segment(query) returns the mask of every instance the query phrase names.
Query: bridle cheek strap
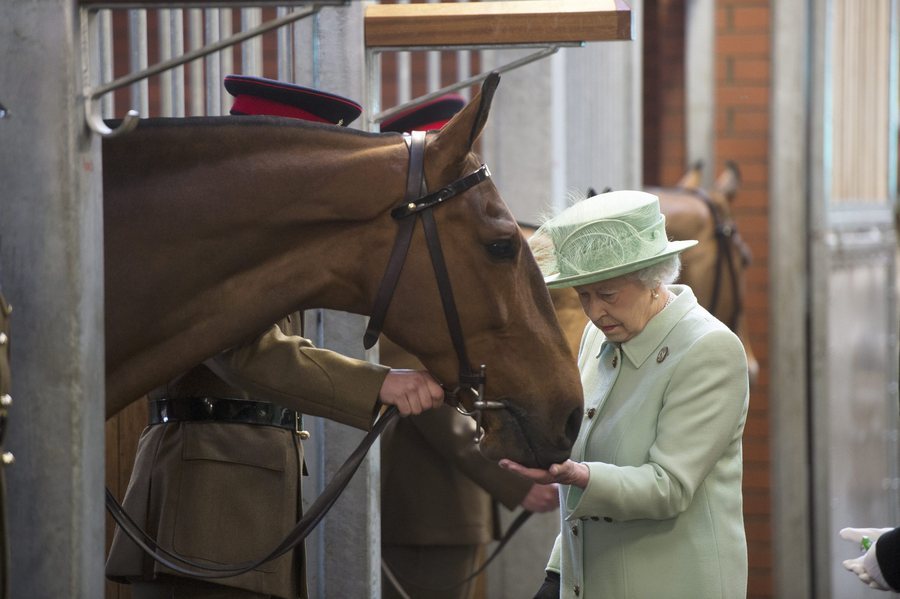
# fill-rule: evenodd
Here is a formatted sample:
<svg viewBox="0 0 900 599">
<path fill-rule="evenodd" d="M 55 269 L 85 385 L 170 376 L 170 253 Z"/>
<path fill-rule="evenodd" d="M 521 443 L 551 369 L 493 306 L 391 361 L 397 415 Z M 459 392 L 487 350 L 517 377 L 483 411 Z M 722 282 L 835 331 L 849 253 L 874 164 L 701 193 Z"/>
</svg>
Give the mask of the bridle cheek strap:
<svg viewBox="0 0 900 599">
<path fill-rule="evenodd" d="M 367 349 L 372 347 L 379 337 L 389 305 L 409 250 L 417 218 L 421 216 L 426 240 L 449 332 L 459 363 L 459 378 L 457 388 L 447 394 L 450 403 L 456 405 L 460 390 L 466 390 L 473 394 L 476 401 L 480 401 L 485 381 L 484 367 L 477 371 L 472 368 L 468 358 L 460 320 L 433 213 L 435 207 L 467 190 L 490 177 L 490 173 L 485 165 L 429 195 L 423 195 L 424 181 L 424 167 L 425 131 L 413 131 L 409 137 L 405 138 L 409 146 L 410 160 L 404 203 L 390 213 L 400 225 L 385 273 L 376 294 L 374 305 L 364 337 L 364 345 Z"/>
<path fill-rule="evenodd" d="M 366 350 L 372 348 L 380 336 L 388 308 L 408 253 L 415 227 L 416 219 L 404 219 L 399 221 L 399 226 L 392 251 L 386 269 L 375 297 L 373 309 L 362 341 Z M 404 137 L 409 147 L 409 165 L 406 190 L 404 200 L 404 204 L 413 203 L 422 195 L 424 165 L 425 131 L 413 131 L 410 137 Z"/>
</svg>

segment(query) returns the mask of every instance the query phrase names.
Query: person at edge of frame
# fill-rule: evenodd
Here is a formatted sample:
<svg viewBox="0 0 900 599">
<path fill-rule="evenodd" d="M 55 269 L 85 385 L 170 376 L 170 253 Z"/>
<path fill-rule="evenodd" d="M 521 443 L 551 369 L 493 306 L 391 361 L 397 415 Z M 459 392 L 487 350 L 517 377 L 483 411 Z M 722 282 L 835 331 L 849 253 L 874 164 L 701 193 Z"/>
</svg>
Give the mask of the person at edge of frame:
<svg viewBox="0 0 900 599">
<path fill-rule="evenodd" d="M 293 314 L 249 342 L 218 355 L 150 393 L 150 425 L 143 431 L 123 507 L 162 547 L 194 561 L 212 565 L 241 563 L 262 557 L 278 543 L 301 517 L 300 476 L 304 469 L 300 410 L 368 431 L 383 404 L 396 406 L 402 415 L 416 414 L 443 404 L 443 390 L 428 372 L 393 369 L 317 348 L 301 335 L 302 314 Z M 302 547 L 245 574 L 211 581 L 188 578 L 158 565 L 117 528 L 106 566 L 107 578 L 130 584 L 133 599 L 181 598 L 290 599 L 307 596 L 304 552 Z M 346 126 L 362 112 L 358 103 L 329 93 L 268 79 L 230 74 L 225 79 L 225 89 L 235 97 L 231 114 L 280 116 Z"/>
<path fill-rule="evenodd" d="M 749 404 L 748 362 L 740 339 L 699 304 L 689 286 L 672 284 L 679 272 L 680 252 L 698 243 L 694 240 L 668 241 L 657 195 L 627 190 L 601 194 L 579 201 L 542 225 L 529 241 L 549 287 L 575 287 L 588 320 L 577 357 L 585 393 L 585 413 L 570 459 L 546 469 L 527 468 L 506 459 L 499 464 L 538 483 L 560 483 L 560 531 L 545 569 L 546 577 L 535 598 L 596 599 L 616 597 L 665 597 L 669 599 L 744 599 L 747 591 L 748 561 L 742 506 L 742 437 Z"/>
<path fill-rule="evenodd" d="M 841 538 L 856 544 L 860 547 L 862 554 L 855 558 L 845 560 L 841 563 L 847 570 L 857 575 L 860 581 L 873 589 L 900 593 L 900 527 L 874 528 L 848 528 L 840 529 L 839 534 Z"/>
<path fill-rule="evenodd" d="M 547 512 L 558 508 L 558 493 L 555 485 L 535 484 L 505 470 L 481 455 L 475 442 L 475 421 L 445 404 L 434 410 L 393 423 L 382 435 L 381 497 L 382 501 L 382 599 L 472 599 L 485 583 L 485 574 L 469 579 L 485 560 L 489 543 L 500 538 L 500 504 L 511 510 L 519 507 L 532 512 Z M 384 120 L 381 132 L 437 131 L 457 112 L 465 106 L 465 100 L 460 94 L 447 94 Z M 380 342 L 380 362 L 393 367 L 419 369 L 422 364 L 383 336 Z"/>
</svg>

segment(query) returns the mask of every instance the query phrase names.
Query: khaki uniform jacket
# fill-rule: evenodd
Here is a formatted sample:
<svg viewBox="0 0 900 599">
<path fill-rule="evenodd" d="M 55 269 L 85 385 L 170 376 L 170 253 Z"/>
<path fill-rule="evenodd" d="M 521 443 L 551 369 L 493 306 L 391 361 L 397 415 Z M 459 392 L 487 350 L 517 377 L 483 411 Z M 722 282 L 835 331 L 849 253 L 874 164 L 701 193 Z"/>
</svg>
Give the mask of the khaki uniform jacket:
<svg viewBox="0 0 900 599">
<path fill-rule="evenodd" d="M 300 482 L 303 460 L 302 448 L 294 432 L 277 427 L 218 422 L 176 422 L 148 427 L 142 434 L 124 503 L 126 510 L 165 549 L 203 564 L 231 564 L 258 559 L 275 547 L 301 516 Z M 268 402 L 368 430 L 374 418 L 378 394 L 389 369 L 316 348 L 300 336 L 284 334 L 299 330 L 300 317 L 273 327 L 256 339 L 213 358 L 151 394 L 151 398 L 212 397 L 245 398 Z M 211 582 L 284 598 L 306 597 L 301 550 L 242 575 Z M 106 575 L 115 581 L 150 580 L 158 573 L 173 573 L 145 556 L 134 543 L 117 529 L 107 562 Z"/>
<path fill-rule="evenodd" d="M 746 596 L 747 554 L 742 512 L 742 435 L 748 407 L 747 361 L 740 339 L 699 305 L 688 286 L 672 285 L 677 298 L 632 339 L 620 345 L 608 342 L 594 325 L 587 325 L 578 358 L 585 394 L 585 417 L 571 458 L 587 464 L 591 474 L 586 488 L 561 486 L 561 530 L 547 568 L 561 573 L 561 597 L 573 599 L 644 599 L 654 597 L 673 599 L 742 599 Z"/>
</svg>

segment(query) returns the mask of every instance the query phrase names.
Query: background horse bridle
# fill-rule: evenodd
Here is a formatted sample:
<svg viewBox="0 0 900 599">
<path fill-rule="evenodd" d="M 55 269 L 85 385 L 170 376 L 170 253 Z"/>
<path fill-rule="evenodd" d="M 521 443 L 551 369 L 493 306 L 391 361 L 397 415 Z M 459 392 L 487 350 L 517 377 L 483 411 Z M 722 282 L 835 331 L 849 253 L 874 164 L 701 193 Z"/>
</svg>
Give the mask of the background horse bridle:
<svg viewBox="0 0 900 599">
<path fill-rule="evenodd" d="M 446 391 L 448 401 L 456 406 L 463 414 L 476 416 L 477 431 L 481 431 L 481 410 L 506 408 L 505 403 L 484 401 L 485 366 L 475 371 L 469 362 L 459 317 L 433 214 L 433 209 L 490 177 L 490 172 L 486 165 L 431 194 L 421 195 L 424 189 L 424 161 L 425 131 L 416 131 L 404 138 L 409 148 L 410 160 L 404 204 L 390 213 L 400 224 L 391 256 L 375 299 L 375 304 L 364 338 L 364 345 L 368 349 L 376 342 L 409 249 L 417 217 L 421 216 L 432 263 L 453 345 L 459 362 L 459 380 L 457 388 Z M 373 442 L 398 414 L 394 406 L 386 410 L 298 523 L 270 553 L 256 561 L 214 566 L 193 561 L 161 548 L 127 513 L 107 487 L 106 492 L 106 507 L 123 532 L 147 554 L 165 567 L 187 576 L 208 579 L 227 578 L 248 572 L 291 551 L 307 537 L 329 510 L 355 473 Z M 472 411 L 466 411 L 458 407 L 461 393 L 470 393 L 474 398 Z M 502 544 L 472 577 L 476 576 L 498 552 Z"/>
<path fill-rule="evenodd" d="M 702 189 L 683 188 L 683 190 L 702 201 L 709 210 L 713 223 L 716 246 L 716 255 L 712 294 L 707 308 L 710 313 L 715 314 L 719 304 L 724 270 L 728 271 L 734 306 L 725 323 L 732 331 L 736 331 L 743 308 L 743 301 L 740 291 L 740 285 L 734 261 L 733 248 L 738 248 L 743 266 L 747 266 L 750 262 L 750 254 L 749 249 L 738 233 L 736 225 L 732 222 L 724 222 L 715 203 Z"/>
</svg>

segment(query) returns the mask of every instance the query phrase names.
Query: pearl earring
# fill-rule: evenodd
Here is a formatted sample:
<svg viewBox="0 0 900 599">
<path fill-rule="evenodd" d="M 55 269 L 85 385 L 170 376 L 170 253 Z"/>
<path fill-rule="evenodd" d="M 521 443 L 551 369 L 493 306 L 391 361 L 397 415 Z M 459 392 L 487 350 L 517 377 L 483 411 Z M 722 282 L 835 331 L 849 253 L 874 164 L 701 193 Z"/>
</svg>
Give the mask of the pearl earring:
<svg viewBox="0 0 900 599">
<path fill-rule="evenodd" d="M 651 290 L 651 295 L 653 300 L 654 300 L 658 299 L 659 295 L 658 291 L 654 289 L 655 290 Z"/>
</svg>

